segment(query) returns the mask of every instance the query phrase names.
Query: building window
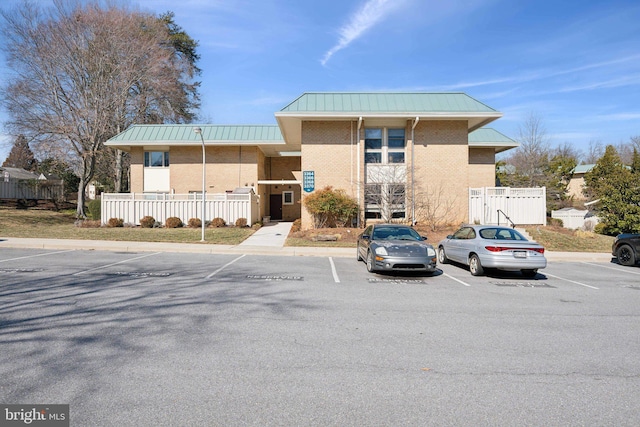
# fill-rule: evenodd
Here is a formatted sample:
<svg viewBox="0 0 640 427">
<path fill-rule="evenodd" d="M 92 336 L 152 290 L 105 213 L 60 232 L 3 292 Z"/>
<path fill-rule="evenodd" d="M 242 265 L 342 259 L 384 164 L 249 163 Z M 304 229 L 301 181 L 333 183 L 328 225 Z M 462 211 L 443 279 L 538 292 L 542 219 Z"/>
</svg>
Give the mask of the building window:
<svg viewBox="0 0 640 427">
<path fill-rule="evenodd" d="M 406 194 L 405 185 L 400 183 L 378 183 L 374 184 L 366 184 L 364 196 L 365 198 L 365 218 L 375 218 L 387 220 L 405 217 Z"/>
<path fill-rule="evenodd" d="M 283 191 L 282 193 L 283 201 L 283 205 L 292 205 L 294 202 L 294 192 L 292 191 Z"/>
<path fill-rule="evenodd" d="M 396 164 L 405 162 L 405 129 L 385 128 L 365 128 L 365 163 Z"/>
<path fill-rule="evenodd" d="M 144 167 L 169 167 L 169 152 L 144 152 Z"/>
</svg>

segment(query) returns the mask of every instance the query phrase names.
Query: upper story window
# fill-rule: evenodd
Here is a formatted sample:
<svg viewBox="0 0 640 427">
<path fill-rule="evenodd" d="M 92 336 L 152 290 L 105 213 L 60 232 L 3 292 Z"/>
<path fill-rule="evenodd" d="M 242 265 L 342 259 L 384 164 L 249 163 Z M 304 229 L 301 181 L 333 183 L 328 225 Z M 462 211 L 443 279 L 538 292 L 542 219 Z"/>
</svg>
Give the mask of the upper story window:
<svg viewBox="0 0 640 427">
<path fill-rule="evenodd" d="M 405 162 L 405 129 L 389 128 L 365 128 L 365 163 L 396 164 Z"/>
<path fill-rule="evenodd" d="M 169 152 L 144 152 L 144 167 L 169 167 Z"/>
</svg>

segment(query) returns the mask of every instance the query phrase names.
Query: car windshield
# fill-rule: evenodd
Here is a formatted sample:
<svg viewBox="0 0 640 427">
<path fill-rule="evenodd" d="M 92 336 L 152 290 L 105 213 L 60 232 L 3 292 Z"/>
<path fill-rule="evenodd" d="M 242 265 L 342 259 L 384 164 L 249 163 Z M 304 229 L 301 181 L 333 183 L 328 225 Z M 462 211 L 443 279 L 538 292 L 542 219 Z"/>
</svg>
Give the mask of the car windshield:
<svg viewBox="0 0 640 427">
<path fill-rule="evenodd" d="M 414 241 L 421 240 L 420 235 L 416 231 L 411 228 L 407 227 L 374 227 L 373 238 L 375 240 L 407 240 Z"/>
<path fill-rule="evenodd" d="M 509 228 L 484 228 L 479 231 L 480 236 L 484 239 L 507 240 L 524 241 L 528 241 L 525 237 L 517 231 Z"/>
</svg>

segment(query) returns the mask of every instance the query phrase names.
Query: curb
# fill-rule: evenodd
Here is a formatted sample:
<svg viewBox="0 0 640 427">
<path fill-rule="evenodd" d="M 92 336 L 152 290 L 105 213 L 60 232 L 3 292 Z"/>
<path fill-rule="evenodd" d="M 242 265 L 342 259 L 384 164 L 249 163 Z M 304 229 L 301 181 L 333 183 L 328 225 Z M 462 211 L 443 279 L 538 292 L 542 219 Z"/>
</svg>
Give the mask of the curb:
<svg viewBox="0 0 640 427">
<path fill-rule="evenodd" d="M 353 257 L 355 260 L 355 248 L 308 247 L 240 245 L 221 245 L 193 243 L 189 244 L 179 243 L 117 241 L 73 240 L 51 239 L 6 238 L 0 237 L 0 248 L 36 249 L 57 250 L 88 250 L 122 252 L 167 252 L 213 254 L 243 254 L 279 256 Z M 610 263 L 613 257 L 610 253 L 571 252 L 558 252 L 546 251 L 545 256 L 549 262 L 593 262 Z"/>
</svg>

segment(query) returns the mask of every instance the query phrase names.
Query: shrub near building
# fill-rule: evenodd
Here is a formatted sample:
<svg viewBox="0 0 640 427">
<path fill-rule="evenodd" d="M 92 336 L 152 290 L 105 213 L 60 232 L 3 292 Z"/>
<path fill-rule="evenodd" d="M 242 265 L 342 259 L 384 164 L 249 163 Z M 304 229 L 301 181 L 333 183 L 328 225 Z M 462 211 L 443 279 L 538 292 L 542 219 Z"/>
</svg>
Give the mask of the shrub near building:
<svg viewBox="0 0 640 427">
<path fill-rule="evenodd" d="M 340 227 L 349 226 L 358 213 L 358 204 L 356 200 L 348 196 L 343 189 L 333 189 L 330 185 L 305 197 L 304 202 L 305 207 L 312 216 L 314 221 L 314 228 L 335 227 Z"/>
</svg>

